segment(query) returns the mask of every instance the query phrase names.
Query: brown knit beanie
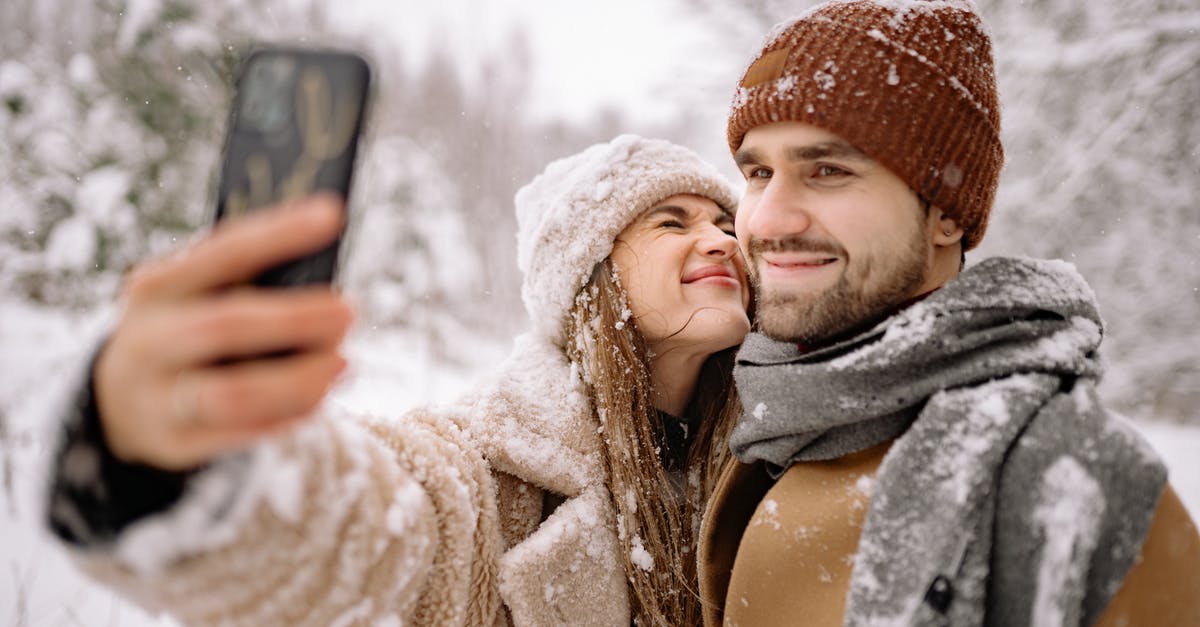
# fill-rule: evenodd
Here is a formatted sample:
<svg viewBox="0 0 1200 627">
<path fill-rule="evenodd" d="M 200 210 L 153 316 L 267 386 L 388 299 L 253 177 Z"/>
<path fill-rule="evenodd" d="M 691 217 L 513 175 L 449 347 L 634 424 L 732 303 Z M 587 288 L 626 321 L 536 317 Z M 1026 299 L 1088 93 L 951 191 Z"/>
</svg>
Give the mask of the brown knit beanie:
<svg viewBox="0 0 1200 627">
<path fill-rule="evenodd" d="M 795 121 L 813 125 L 838 135 L 890 169 L 921 197 L 941 209 L 964 229 L 963 250 L 972 249 L 983 237 L 1003 162 L 1000 134 L 1000 115 L 989 36 L 969 0 L 836 0 L 818 6 L 787 25 L 770 39 L 742 77 L 731 106 L 727 132 L 730 149 L 736 153 L 749 129 L 772 122 Z"/>
</svg>

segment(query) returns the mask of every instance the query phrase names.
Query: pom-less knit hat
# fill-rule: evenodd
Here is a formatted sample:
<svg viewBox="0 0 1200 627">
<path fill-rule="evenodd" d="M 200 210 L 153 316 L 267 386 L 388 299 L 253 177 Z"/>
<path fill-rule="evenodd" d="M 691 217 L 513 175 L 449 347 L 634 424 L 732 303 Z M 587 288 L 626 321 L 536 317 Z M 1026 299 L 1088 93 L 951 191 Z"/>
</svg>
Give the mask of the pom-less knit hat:
<svg viewBox="0 0 1200 627">
<path fill-rule="evenodd" d="M 576 295 L 589 279 L 595 265 L 610 256 L 616 236 L 638 216 L 665 198 L 679 194 L 692 194 L 710 199 L 732 213 L 737 202 L 729 183 L 711 166 L 689 150 L 663 140 L 648 139 L 632 135 L 622 135 L 609 142 L 593 145 L 580 153 L 550 163 L 544 171 L 515 195 L 518 224 L 518 265 L 523 274 L 522 296 L 536 332 L 562 345 L 562 328 Z"/>
<path fill-rule="evenodd" d="M 838 135 L 887 167 L 925 200 L 940 208 L 964 229 L 963 250 L 973 248 L 983 237 L 1004 157 L 1000 139 L 1000 114 L 990 39 L 969 0 L 833 0 L 809 11 L 772 36 L 742 77 L 731 106 L 727 132 L 730 149 L 736 153 L 749 129 L 777 121 L 796 121 L 816 126 Z"/>
</svg>

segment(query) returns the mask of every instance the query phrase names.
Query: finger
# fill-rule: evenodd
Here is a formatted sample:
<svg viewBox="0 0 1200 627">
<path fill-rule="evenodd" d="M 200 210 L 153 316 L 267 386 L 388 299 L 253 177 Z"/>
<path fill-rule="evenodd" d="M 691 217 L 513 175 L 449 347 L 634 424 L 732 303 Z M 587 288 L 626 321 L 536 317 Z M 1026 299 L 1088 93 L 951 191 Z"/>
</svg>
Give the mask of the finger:
<svg viewBox="0 0 1200 627">
<path fill-rule="evenodd" d="M 333 350 L 304 352 L 270 359 L 260 359 L 184 373 L 184 385 L 190 386 L 189 413 L 186 420 L 201 430 L 242 429 L 255 426 L 265 426 L 312 412 L 320 403 L 346 365 L 346 361 Z"/>
<path fill-rule="evenodd" d="M 177 298 L 247 281 L 271 267 L 319 250 L 333 242 L 342 228 L 344 220 L 342 201 L 329 194 L 320 194 L 219 222 L 209 235 L 177 253 L 138 269 L 130 277 L 127 290 L 130 300 L 145 300 Z"/>
<path fill-rule="evenodd" d="M 175 317 L 174 329 L 166 332 L 174 337 L 169 348 L 169 366 L 183 368 L 230 359 L 282 351 L 334 347 L 341 342 L 349 328 L 353 317 L 350 307 L 343 298 L 326 287 L 290 290 L 254 289 L 238 290 L 191 305 L 177 307 L 182 310 Z"/>
</svg>

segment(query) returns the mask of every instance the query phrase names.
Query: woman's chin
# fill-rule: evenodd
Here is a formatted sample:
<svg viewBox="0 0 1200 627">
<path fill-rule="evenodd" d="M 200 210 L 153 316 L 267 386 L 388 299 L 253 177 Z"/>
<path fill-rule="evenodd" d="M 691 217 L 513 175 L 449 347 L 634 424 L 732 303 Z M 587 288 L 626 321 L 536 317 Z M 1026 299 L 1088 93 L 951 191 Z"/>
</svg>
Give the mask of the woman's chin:
<svg viewBox="0 0 1200 627">
<path fill-rule="evenodd" d="M 740 344 L 751 328 L 749 320 L 745 312 L 739 309 L 728 311 L 721 309 L 709 308 L 698 311 L 693 318 L 690 325 L 695 327 L 692 336 L 698 344 L 702 344 L 709 348 L 712 354 Z"/>
</svg>

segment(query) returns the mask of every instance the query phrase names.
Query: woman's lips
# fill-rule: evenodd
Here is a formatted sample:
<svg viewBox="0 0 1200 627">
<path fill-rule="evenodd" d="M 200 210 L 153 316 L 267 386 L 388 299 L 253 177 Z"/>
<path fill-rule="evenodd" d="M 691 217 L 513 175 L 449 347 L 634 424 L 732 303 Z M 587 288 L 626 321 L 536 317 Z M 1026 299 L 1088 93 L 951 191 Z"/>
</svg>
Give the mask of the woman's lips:
<svg viewBox="0 0 1200 627">
<path fill-rule="evenodd" d="M 730 271 L 729 269 L 722 265 L 707 265 L 695 269 L 685 274 L 682 279 L 682 283 L 687 284 L 708 284 L 740 287 L 741 283 Z"/>
</svg>

